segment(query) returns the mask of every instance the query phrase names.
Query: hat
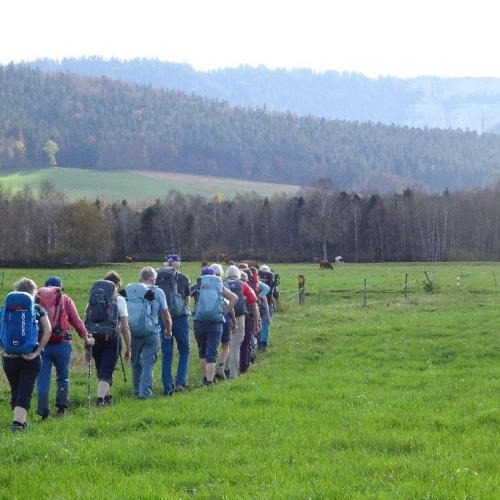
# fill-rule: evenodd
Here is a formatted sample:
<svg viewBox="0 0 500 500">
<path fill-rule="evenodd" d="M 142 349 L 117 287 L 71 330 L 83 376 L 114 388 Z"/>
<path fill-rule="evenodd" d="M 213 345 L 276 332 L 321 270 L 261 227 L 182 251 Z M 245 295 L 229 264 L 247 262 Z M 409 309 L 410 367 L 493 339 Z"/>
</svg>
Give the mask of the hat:
<svg viewBox="0 0 500 500">
<path fill-rule="evenodd" d="M 269 267 L 266 265 L 261 265 L 259 269 L 261 271 L 267 272 L 271 272 Z"/>
<path fill-rule="evenodd" d="M 216 263 L 215 263 L 210 266 L 214 271 L 214 274 L 218 276 L 222 276 L 223 270 L 221 265 Z"/>
<path fill-rule="evenodd" d="M 214 270 L 210 267 L 205 267 L 201 270 L 201 274 L 202 276 L 207 275 L 214 275 Z"/>
<path fill-rule="evenodd" d="M 62 287 L 62 281 L 59 277 L 53 276 L 52 276 L 48 278 L 45 283 L 45 286 L 49 286 Z"/>
<path fill-rule="evenodd" d="M 165 262 L 181 262 L 181 260 L 179 256 L 175 254 L 167 254 L 165 258 Z"/>
</svg>

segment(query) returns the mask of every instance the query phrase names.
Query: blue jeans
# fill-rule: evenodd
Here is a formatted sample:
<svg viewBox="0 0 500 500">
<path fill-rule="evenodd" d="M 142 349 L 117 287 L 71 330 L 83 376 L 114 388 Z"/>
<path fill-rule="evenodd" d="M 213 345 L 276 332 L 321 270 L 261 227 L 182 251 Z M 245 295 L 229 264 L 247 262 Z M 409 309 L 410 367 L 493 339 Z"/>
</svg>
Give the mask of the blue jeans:
<svg viewBox="0 0 500 500">
<path fill-rule="evenodd" d="M 188 366 L 190 355 L 189 328 L 189 319 L 187 315 L 172 318 L 172 338 L 168 339 L 164 338 L 164 327 L 161 321 L 161 330 L 160 334 L 162 354 L 162 374 L 163 394 L 167 394 L 174 389 L 174 386 L 172 374 L 173 354 L 174 338 L 176 342 L 179 355 L 176 378 L 176 384 L 187 386 L 187 378 Z"/>
<path fill-rule="evenodd" d="M 37 379 L 37 393 L 38 405 L 36 413 L 39 415 L 48 415 L 49 411 L 49 396 L 51 381 L 52 368 L 54 365 L 56 372 L 56 382 L 57 386 L 56 401 L 57 408 L 69 408 L 69 379 L 70 365 L 72 353 L 72 347 L 70 343 L 62 342 L 53 344 L 47 344 L 44 349 L 42 356 L 42 367 Z"/>
<path fill-rule="evenodd" d="M 144 337 L 137 338 L 131 337 L 131 363 L 133 391 L 134 396 L 147 399 L 153 395 L 153 378 L 154 368 L 158 355 L 158 333 Z"/>
<path fill-rule="evenodd" d="M 270 323 L 266 322 L 265 316 L 265 312 L 263 309 L 261 313 L 262 321 L 262 327 L 259 333 L 258 338 L 258 342 L 261 343 L 265 342 L 267 344 L 269 338 L 270 326 L 272 317 L 274 313 L 274 306 L 271 304 L 269 304 L 269 311 Z"/>
</svg>

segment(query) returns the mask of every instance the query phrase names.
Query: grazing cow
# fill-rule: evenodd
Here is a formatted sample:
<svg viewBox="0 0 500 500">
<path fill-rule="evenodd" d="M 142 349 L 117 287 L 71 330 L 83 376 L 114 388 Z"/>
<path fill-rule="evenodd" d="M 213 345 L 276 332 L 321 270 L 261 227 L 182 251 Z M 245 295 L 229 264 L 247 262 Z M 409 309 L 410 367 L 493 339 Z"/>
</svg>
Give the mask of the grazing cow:
<svg viewBox="0 0 500 500">
<path fill-rule="evenodd" d="M 317 264 L 321 262 L 322 259 L 319 257 L 314 257 L 312 260 L 312 262 Z"/>
<path fill-rule="evenodd" d="M 319 262 L 320 270 L 325 269 L 332 269 L 333 271 L 333 266 L 331 261 L 327 260 L 322 260 Z"/>
<path fill-rule="evenodd" d="M 335 262 L 336 264 L 343 263 L 344 261 L 342 256 L 338 256 L 336 257 L 335 258 Z"/>
<path fill-rule="evenodd" d="M 248 260 L 243 262 L 242 263 L 242 264 L 246 264 L 248 268 L 249 267 L 255 267 L 257 270 L 260 267 L 258 262 L 254 260 Z"/>
<path fill-rule="evenodd" d="M 201 263 L 201 267 L 203 268 L 208 267 L 208 262 L 205 260 L 204 259 Z"/>
<path fill-rule="evenodd" d="M 133 262 L 133 258 L 129 256 L 126 256 L 125 258 L 125 262 L 127 263 L 131 263 Z"/>
</svg>

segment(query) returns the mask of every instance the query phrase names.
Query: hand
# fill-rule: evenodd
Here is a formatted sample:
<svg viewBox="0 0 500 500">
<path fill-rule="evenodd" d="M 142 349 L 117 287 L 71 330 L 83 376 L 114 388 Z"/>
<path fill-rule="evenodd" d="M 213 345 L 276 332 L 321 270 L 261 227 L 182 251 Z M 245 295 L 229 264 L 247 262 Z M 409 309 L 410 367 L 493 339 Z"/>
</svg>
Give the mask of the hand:
<svg viewBox="0 0 500 500">
<path fill-rule="evenodd" d="M 23 359 L 30 360 L 34 359 L 40 355 L 40 353 L 37 353 L 35 350 L 34 352 L 27 354 L 22 354 L 21 356 Z"/>
<path fill-rule="evenodd" d="M 85 340 L 87 346 L 93 346 L 95 343 L 95 338 L 91 337 L 93 336 L 88 336 Z"/>
<path fill-rule="evenodd" d="M 168 340 L 172 338 L 172 332 L 170 331 L 165 330 L 164 334 L 164 338 Z"/>
<path fill-rule="evenodd" d="M 124 357 L 126 362 L 130 362 L 131 355 L 131 351 L 130 348 L 127 348 L 125 352 L 125 357 Z"/>
</svg>

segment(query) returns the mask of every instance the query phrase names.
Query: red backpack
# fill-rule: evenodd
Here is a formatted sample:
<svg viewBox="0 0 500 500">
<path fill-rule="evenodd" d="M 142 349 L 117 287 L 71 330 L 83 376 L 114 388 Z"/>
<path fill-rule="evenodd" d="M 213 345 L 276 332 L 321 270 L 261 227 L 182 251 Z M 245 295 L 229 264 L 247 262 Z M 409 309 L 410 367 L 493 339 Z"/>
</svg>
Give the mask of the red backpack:
<svg viewBox="0 0 500 500">
<path fill-rule="evenodd" d="M 60 287 L 50 286 L 38 288 L 37 302 L 45 309 L 52 328 L 52 332 L 49 341 L 51 344 L 60 342 L 66 338 L 65 334 L 69 332 L 69 320 L 67 312 L 64 305 L 62 289 Z"/>
</svg>

